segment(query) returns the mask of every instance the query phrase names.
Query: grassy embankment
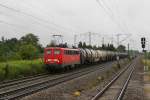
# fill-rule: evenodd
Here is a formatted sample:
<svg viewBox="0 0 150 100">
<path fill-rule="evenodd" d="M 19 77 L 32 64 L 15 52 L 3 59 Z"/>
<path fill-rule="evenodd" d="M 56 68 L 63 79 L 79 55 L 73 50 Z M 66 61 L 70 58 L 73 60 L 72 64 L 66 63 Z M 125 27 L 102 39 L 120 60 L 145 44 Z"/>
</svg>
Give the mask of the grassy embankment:
<svg viewBox="0 0 150 100">
<path fill-rule="evenodd" d="M 149 55 L 145 55 L 145 56 L 142 60 L 143 65 L 144 63 L 144 73 L 145 71 L 144 76 L 144 92 L 146 100 L 149 100 L 150 98 L 150 84 L 148 84 L 150 81 L 150 53 L 147 54 Z M 145 83 L 146 83 L 146 84 L 145 85 Z"/>
<path fill-rule="evenodd" d="M 43 65 L 44 66 L 42 59 L 37 59 L 39 60 L 24 60 L 14 61 L 10 61 L 6 63 L 7 62 L 0 63 L 0 80 L 4 80 L 18 78 L 27 76 L 32 75 L 39 74 L 45 72 Z"/>
<path fill-rule="evenodd" d="M 144 71 L 149 73 L 150 71 L 150 53 L 146 53 L 145 52 L 144 57 L 142 60 L 143 65 L 144 63 Z"/>
<path fill-rule="evenodd" d="M 150 59 L 143 59 L 142 61 L 144 65 L 144 71 L 146 72 L 150 72 Z"/>
</svg>

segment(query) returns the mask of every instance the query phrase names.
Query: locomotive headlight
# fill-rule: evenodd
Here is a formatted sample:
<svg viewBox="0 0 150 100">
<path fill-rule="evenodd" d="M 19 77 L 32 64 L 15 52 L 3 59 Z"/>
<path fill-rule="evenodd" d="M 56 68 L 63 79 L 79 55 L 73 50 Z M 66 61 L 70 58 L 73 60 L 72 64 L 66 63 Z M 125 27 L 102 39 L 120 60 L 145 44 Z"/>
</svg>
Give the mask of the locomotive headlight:
<svg viewBox="0 0 150 100">
<path fill-rule="evenodd" d="M 53 59 L 53 61 L 57 62 L 57 59 Z"/>
<path fill-rule="evenodd" d="M 57 59 L 52 60 L 59 63 L 59 60 Z"/>
<path fill-rule="evenodd" d="M 51 59 L 47 59 L 48 62 L 52 60 Z"/>
<path fill-rule="evenodd" d="M 59 64 L 59 60 L 57 59 L 47 59 L 46 62 L 58 62 Z"/>
<path fill-rule="evenodd" d="M 59 63 L 59 60 L 56 61 Z"/>
</svg>

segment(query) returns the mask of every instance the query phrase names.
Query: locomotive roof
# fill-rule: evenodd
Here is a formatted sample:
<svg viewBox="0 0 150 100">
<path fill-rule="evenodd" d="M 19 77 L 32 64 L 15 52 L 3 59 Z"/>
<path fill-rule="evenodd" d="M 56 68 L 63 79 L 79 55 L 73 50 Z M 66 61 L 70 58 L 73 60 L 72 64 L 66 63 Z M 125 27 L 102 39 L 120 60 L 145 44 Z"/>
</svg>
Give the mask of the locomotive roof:
<svg viewBox="0 0 150 100">
<path fill-rule="evenodd" d="M 77 48 L 69 48 L 57 47 L 47 47 L 44 49 L 53 49 L 51 48 L 56 49 L 70 50 L 80 50 Z"/>
</svg>

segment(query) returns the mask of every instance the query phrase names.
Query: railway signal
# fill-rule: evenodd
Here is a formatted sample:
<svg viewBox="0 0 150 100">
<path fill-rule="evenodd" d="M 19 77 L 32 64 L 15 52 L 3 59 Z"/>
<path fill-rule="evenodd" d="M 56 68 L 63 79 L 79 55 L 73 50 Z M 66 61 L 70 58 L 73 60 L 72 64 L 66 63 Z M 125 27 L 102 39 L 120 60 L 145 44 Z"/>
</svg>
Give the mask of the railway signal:
<svg viewBox="0 0 150 100">
<path fill-rule="evenodd" d="M 146 39 L 147 38 L 143 37 L 141 39 L 141 45 L 143 49 L 143 53 L 145 51 L 144 48 L 145 50 Z"/>
</svg>

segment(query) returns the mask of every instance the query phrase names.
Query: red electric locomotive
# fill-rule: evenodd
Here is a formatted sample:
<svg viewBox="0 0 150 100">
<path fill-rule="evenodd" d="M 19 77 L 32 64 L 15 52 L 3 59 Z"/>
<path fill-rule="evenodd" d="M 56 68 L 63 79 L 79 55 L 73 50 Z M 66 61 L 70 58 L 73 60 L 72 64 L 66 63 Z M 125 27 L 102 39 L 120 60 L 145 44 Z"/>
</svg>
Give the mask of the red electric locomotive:
<svg viewBox="0 0 150 100">
<path fill-rule="evenodd" d="M 80 64 L 80 53 L 78 49 L 63 48 L 59 47 L 47 47 L 49 48 L 45 48 L 44 53 L 44 62 L 46 65 L 48 69 L 56 69 L 65 68 L 66 66 L 70 66 L 72 67 L 77 64 Z"/>
</svg>

